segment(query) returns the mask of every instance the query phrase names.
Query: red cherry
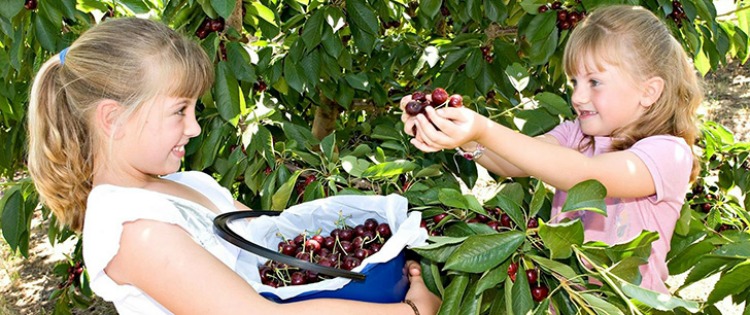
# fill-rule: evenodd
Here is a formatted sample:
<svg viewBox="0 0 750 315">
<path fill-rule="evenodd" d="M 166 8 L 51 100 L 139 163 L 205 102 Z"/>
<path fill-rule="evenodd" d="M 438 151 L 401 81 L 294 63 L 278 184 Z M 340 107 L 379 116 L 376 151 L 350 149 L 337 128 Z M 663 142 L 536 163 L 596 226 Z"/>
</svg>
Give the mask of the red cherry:
<svg viewBox="0 0 750 315">
<path fill-rule="evenodd" d="M 24 5 L 25 9 L 30 10 L 34 10 L 36 9 L 38 5 L 37 0 L 26 0 Z"/>
<path fill-rule="evenodd" d="M 531 229 L 536 228 L 540 227 L 539 226 L 538 220 L 535 218 L 530 218 L 527 223 L 527 228 Z"/>
<path fill-rule="evenodd" d="M 405 107 L 405 110 L 407 114 L 411 116 L 415 116 L 424 111 L 424 107 L 423 104 L 417 101 L 409 101 Z"/>
<path fill-rule="evenodd" d="M 538 285 L 531 288 L 531 293 L 534 301 L 539 302 L 540 302 L 546 298 L 547 298 L 548 294 L 549 294 L 549 290 L 546 286 L 542 285 Z"/>
<path fill-rule="evenodd" d="M 461 95 L 457 94 L 454 94 L 450 96 L 449 102 L 449 106 L 452 107 L 458 108 L 463 106 L 463 99 Z"/>
<path fill-rule="evenodd" d="M 511 281 L 515 282 L 518 268 L 518 264 L 514 262 L 512 262 L 508 267 L 507 273 L 511 280 Z"/>
<path fill-rule="evenodd" d="M 448 92 L 442 88 L 437 88 L 432 92 L 431 96 L 432 100 L 433 103 L 439 105 L 443 104 L 448 100 L 449 96 Z"/>
<path fill-rule="evenodd" d="M 378 221 L 374 219 L 370 218 L 365 221 L 364 224 L 365 229 L 371 231 L 375 231 L 378 225 Z"/>
<path fill-rule="evenodd" d="M 560 1 L 556 1 L 552 3 L 551 6 L 552 9 L 557 10 L 561 8 L 562 7 L 562 3 Z"/>
<path fill-rule="evenodd" d="M 549 9 L 550 8 L 546 5 L 542 5 L 538 7 L 538 12 L 540 13 L 544 13 L 548 11 Z"/>
<path fill-rule="evenodd" d="M 536 268 L 532 269 L 526 270 L 526 274 L 528 282 L 531 284 L 533 284 L 537 282 L 538 280 L 539 272 Z"/>
<path fill-rule="evenodd" d="M 412 100 L 417 101 L 425 101 L 426 99 L 426 95 L 424 92 L 420 91 L 416 91 L 412 93 Z"/>
<path fill-rule="evenodd" d="M 490 221 L 486 223 L 487 225 L 497 231 L 501 230 L 500 229 L 500 222 L 498 221 Z"/>
<path fill-rule="evenodd" d="M 435 224 L 439 224 L 442 220 L 446 218 L 449 215 L 446 213 L 441 213 L 433 217 L 433 221 Z"/>
<path fill-rule="evenodd" d="M 382 237 L 387 239 L 388 238 L 391 236 L 391 231 L 390 226 L 386 223 L 381 223 L 376 229 L 377 233 Z"/>
<path fill-rule="evenodd" d="M 209 24 L 208 22 L 211 31 L 218 32 L 223 30 L 225 25 L 223 18 L 219 17 L 219 18 L 211 20 L 210 20 Z"/>
<path fill-rule="evenodd" d="M 503 213 L 500 218 L 500 225 L 504 227 L 509 228 L 511 227 L 512 221 L 509 215 L 505 213 Z"/>
</svg>

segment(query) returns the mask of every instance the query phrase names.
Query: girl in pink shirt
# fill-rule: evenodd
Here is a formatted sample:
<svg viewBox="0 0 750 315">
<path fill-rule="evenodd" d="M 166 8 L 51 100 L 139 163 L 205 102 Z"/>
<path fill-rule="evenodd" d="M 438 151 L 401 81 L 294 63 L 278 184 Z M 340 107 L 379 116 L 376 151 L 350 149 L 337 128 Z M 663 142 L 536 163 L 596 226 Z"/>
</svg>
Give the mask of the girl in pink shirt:
<svg viewBox="0 0 750 315">
<path fill-rule="evenodd" d="M 503 126 L 467 108 L 427 108 L 426 113 L 415 116 L 402 115 L 406 132 L 410 134 L 415 125 L 417 132 L 411 144 L 428 153 L 448 148 L 459 148 L 491 172 L 508 177 L 533 176 L 557 188 L 552 207 L 552 221 L 580 217 L 584 225 L 586 241 L 602 241 L 609 244 L 627 242 L 645 230 L 658 232 L 661 238 L 653 243 L 649 263 L 641 266 L 642 287 L 668 294 L 664 281 L 668 275 L 665 259 L 673 231 L 689 185 L 700 169 L 691 149 L 697 136 L 695 113 L 702 99 L 699 80 L 685 52 L 666 27 L 653 13 L 640 7 L 617 5 L 597 9 L 572 32 L 565 49 L 563 63 L 573 89 L 571 100 L 578 119 L 562 123 L 544 136 L 530 137 Z M 559 213 L 569 188 L 587 179 L 596 179 L 607 188 L 607 216 L 589 212 Z M 402 107 L 409 101 L 410 97 L 402 99 Z"/>
</svg>

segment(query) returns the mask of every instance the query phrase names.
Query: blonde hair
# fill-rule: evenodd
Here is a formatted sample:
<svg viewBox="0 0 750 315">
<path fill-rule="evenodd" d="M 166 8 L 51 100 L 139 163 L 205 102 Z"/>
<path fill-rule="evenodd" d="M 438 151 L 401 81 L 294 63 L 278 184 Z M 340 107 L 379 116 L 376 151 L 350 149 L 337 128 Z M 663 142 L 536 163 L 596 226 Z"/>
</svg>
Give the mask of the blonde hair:
<svg viewBox="0 0 750 315">
<path fill-rule="evenodd" d="M 570 75 L 580 69 L 593 70 L 602 70 L 605 63 L 617 67 L 636 81 L 644 81 L 653 77 L 658 77 L 664 80 L 664 87 L 661 95 L 656 102 L 649 107 L 640 119 L 613 132 L 611 150 L 623 150 L 629 148 L 639 140 L 654 135 L 671 135 L 683 138 L 692 148 L 698 136 L 696 111 L 703 98 L 701 81 L 683 48 L 660 19 L 650 11 L 638 6 L 612 5 L 597 9 L 574 29 L 565 48 L 563 60 L 565 72 Z M 695 179 L 700 169 L 697 156 L 694 161 L 691 177 L 691 181 Z M 594 59 L 595 65 L 587 64 Z M 587 69 L 593 66 L 598 69 Z"/>
<path fill-rule="evenodd" d="M 97 104 L 103 100 L 113 100 L 127 107 L 126 114 L 119 118 L 124 119 L 148 100 L 160 95 L 194 98 L 200 97 L 213 83 L 213 63 L 199 45 L 158 22 L 139 18 L 108 19 L 108 20 L 86 31 L 69 47 L 62 63 L 59 55 L 52 56 L 39 70 L 32 85 L 28 118 L 29 134 L 28 163 L 29 172 L 43 203 L 57 216 L 60 223 L 78 232 L 82 229 L 86 206 L 86 200 L 92 188 L 93 161 L 96 135 L 92 120 Z"/>
</svg>

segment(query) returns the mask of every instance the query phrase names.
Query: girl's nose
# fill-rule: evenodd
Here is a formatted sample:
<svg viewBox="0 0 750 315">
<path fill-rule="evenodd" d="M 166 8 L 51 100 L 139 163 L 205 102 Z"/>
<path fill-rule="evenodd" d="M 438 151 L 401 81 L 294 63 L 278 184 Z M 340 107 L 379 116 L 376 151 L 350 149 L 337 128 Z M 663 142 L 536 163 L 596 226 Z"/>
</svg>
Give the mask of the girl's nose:
<svg viewBox="0 0 750 315">
<path fill-rule="evenodd" d="M 583 88 L 579 88 L 577 87 L 573 89 L 573 92 L 571 97 L 571 101 L 572 101 L 574 105 L 579 104 L 585 104 L 589 102 L 589 93 Z"/>
<path fill-rule="evenodd" d="M 185 121 L 185 129 L 184 131 L 185 135 L 191 138 L 196 136 L 200 134 L 201 130 L 201 128 L 197 121 L 196 117 L 193 113 L 193 115 L 189 115 Z"/>
</svg>

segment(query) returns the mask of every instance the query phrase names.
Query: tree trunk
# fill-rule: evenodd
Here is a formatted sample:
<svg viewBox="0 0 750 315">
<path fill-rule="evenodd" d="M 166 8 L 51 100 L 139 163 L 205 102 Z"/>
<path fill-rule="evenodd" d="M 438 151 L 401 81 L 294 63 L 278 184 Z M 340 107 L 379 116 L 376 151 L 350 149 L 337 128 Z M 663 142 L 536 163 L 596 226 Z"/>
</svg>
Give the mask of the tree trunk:
<svg viewBox="0 0 750 315">
<path fill-rule="evenodd" d="M 322 96 L 321 105 L 317 106 L 313 123 L 312 130 L 313 135 L 319 140 L 321 140 L 330 134 L 335 128 L 336 120 L 340 112 L 340 106 L 335 102 Z"/>
<path fill-rule="evenodd" d="M 243 9 L 243 0 L 235 0 L 236 4 L 232 13 L 228 18 L 225 24 L 229 27 L 233 28 L 240 33 L 242 33 Z"/>
</svg>

